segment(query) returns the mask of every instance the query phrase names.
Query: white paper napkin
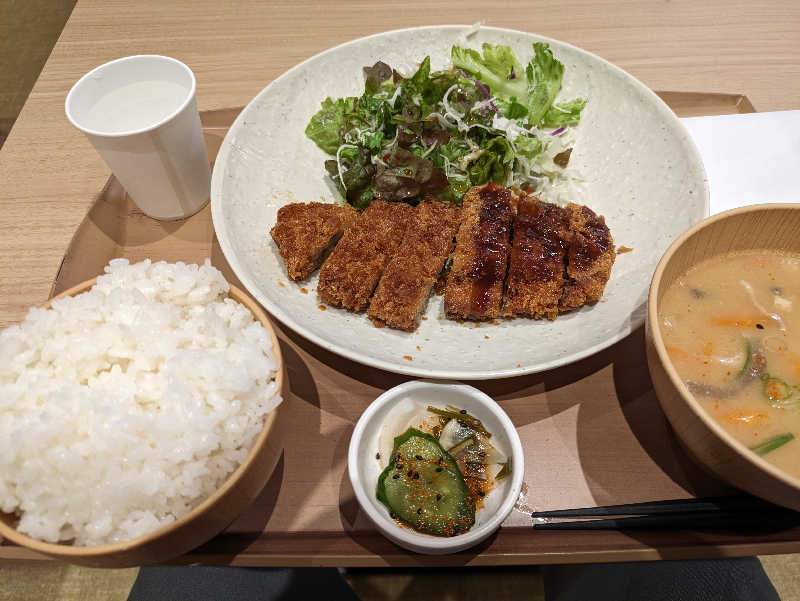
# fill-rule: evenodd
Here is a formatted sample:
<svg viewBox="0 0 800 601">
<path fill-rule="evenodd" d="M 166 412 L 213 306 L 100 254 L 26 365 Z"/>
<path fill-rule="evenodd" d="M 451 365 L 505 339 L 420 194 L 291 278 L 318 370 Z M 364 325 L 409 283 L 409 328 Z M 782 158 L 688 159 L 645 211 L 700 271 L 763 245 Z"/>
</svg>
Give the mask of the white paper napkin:
<svg viewBox="0 0 800 601">
<path fill-rule="evenodd" d="M 800 202 L 800 110 L 789 111 L 683 118 L 682 121 L 692 136 L 704 162 L 709 181 L 710 193 L 710 211 L 712 215 L 735 207 L 761 203 Z"/>
</svg>

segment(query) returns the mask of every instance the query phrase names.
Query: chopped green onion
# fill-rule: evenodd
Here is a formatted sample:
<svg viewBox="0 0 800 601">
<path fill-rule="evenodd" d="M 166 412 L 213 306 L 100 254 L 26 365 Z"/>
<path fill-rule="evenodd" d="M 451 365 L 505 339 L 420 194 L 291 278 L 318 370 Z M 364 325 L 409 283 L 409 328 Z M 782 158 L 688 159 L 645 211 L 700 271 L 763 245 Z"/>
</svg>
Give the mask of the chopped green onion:
<svg viewBox="0 0 800 601">
<path fill-rule="evenodd" d="M 737 378 L 743 377 L 746 373 L 750 365 L 752 358 L 752 346 L 750 341 L 746 339 L 746 357 L 745 362 L 743 366 L 737 374 Z"/>
<path fill-rule="evenodd" d="M 790 433 L 786 433 L 774 436 L 754 446 L 750 447 L 750 449 L 759 455 L 762 456 L 780 447 L 794 439 L 794 434 Z"/>
</svg>

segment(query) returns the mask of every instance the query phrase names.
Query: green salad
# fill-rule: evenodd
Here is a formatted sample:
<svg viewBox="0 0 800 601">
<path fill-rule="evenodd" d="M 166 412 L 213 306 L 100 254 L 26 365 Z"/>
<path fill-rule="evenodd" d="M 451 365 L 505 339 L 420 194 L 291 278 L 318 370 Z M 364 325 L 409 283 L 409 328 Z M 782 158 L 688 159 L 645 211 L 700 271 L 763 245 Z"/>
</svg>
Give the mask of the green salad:
<svg viewBox="0 0 800 601">
<path fill-rule="evenodd" d="M 532 59 L 524 66 L 508 46 L 484 44 L 481 51 L 455 46 L 451 49 L 452 69 L 432 72 L 427 56 L 413 75 L 405 77 L 383 62 L 364 68 L 365 86 L 363 95 L 335 99 L 327 98 L 306 127 L 305 134 L 332 157 L 324 166 L 345 201 L 362 210 L 375 198 L 414 203 L 429 195 L 459 204 L 468 188 L 490 182 L 532 189 L 546 197 L 553 186 L 567 179 L 564 172 L 572 149 L 571 130 L 578 122 L 587 100 L 580 98 L 557 102 L 565 66 L 554 57 L 547 43 L 534 43 Z"/>
</svg>

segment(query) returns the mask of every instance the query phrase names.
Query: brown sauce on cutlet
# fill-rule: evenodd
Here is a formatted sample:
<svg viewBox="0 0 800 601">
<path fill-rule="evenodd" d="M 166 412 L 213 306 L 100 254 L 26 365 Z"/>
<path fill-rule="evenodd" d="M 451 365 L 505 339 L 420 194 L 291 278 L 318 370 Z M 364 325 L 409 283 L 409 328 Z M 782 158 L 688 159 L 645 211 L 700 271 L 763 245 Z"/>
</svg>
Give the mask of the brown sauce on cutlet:
<svg viewBox="0 0 800 601">
<path fill-rule="evenodd" d="M 483 201 L 478 218 L 479 234 L 476 241 L 476 256 L 467 275 L 472 281 L 470 304 L 471 313 L 475 315 L 483 314 L 487 311 L 493 285 L 505 279 L 509 241 L 509 231 L 512 211 L 511 196 L 508 190 L 495 185 L 489 185 L 480 190 L 479 195 Z"/>
<path fill-rule="evenodd" d="M 610 248 L 611 241 L 608 228 L 602 218 L 597 216 L 592 210 L 584 206 L 581 210 L 581 214 L 585 221 L 580 233 L 576 233 L 574 243 L 570 249 L 570 265 L 580 270 L 586 270 L 593 262 Z"/>
<path fill-rule="evenodd" d="M 528 282 L 550 281 L 563 271 L 563 258 L 568 246 L 563 234 L 568 230 L 568 218 L 564 209 L 555 205 L 534 200 L 519 202 L 518 213 L 515 223 L 515 237 L 525 244 L 515 245 L 512 251 L 511 267 L 517 279 Z"/>
</svg>

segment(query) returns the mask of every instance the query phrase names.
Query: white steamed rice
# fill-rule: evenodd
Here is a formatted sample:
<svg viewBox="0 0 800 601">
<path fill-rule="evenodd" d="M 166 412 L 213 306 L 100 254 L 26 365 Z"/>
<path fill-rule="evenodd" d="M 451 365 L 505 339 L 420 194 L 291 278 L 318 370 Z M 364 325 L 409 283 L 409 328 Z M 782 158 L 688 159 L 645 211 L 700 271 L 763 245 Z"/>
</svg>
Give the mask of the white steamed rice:
<svg viewBox="0 0 800 601">
<path fill-rule="evenodd" d="M 264 416 L 281 402 L 275 381 L 276 364 L 269 334 L 244 306 L 226 297 L 228 286 L 221 273 L 207 262 L 203 266 L 144 261 L 130 266 L 126 259 L 112 260 L 89 293 L 54 301 L 52 309 L 32 308 L 23 323 L 0 332 L 0 510 L 20 514 L 18 531 L 49 542 L 74 539 L 77 545 L 94 545 L 131 539 L 179 519 L 212 493 L 243 460 L 263 426 Z"/>
</svg>

